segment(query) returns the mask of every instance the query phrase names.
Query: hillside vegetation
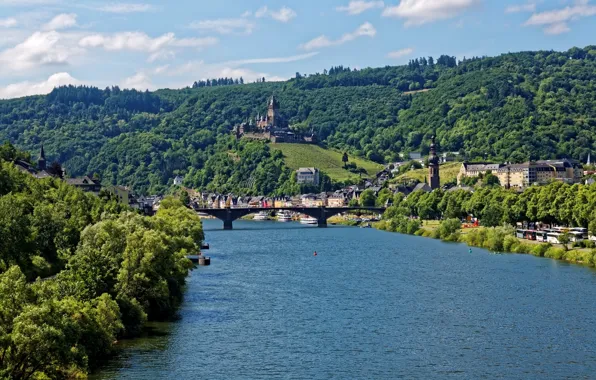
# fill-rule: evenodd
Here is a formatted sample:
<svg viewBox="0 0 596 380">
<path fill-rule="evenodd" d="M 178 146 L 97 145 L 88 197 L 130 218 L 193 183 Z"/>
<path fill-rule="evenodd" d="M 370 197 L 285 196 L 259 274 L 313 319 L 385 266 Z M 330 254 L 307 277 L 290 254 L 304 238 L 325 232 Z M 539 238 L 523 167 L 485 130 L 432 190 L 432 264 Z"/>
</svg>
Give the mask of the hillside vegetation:
<svg viewBox="0 0 596 380">
<path fill-rule="evenodd" d="M 321 74 L 307 76 L 299 75 L 287 82 L 246 84 L 140 92 L 110 88 L 62 87 L 47 95 L 0 101 L 0 140 L 8 140 L 29 151 L 37 151 L 43 142 L 49 157 L 63 163 L 71 175 L 99 173 L 104 183 L 129 185 L 142 192 L 163 190 L 175 175 L 185 175 L 185 185 L 199 189 L 251 193 L 266 192 L 270 194 L 297 191 L 283 158 L 263 143 L 237 142 L 229 135 L 233 126 L 266 111 L 267 99 L 274 92 L 279 100 L 281 113 L 299 130 L 314 130 L 322 145 L 379 163 L 396 161 L 400 152 L 421 151 L 426 154 L 431 134 L 436 134 L 440 151 L 459 151 L 464 158 L 513 161 L 567 157 L 583 160 L 596 148 L 596 46 L 562 52 L 546 51 L 514 53 L 493 57 L 467 59 L 457 64 L 454 57 L 422 58 L 403 66 L 356 70 L 337 66 Z M 432 91 L 412 93 L 425 89 Z"/>
<path fill-rule="evenodd" d="M 451 162 L 440 165 L 440 181 L 442 186 L 447 183 L 451 183 L 457 180 L 457 176 L 462 164 L 459 162 Z M 416 169 L 408 171 L 395 177 L 395 179 L 391 182 L 399 182 L 410 179 L 416 180 L 423 183 L 428 176 L 428 168 L 424 168 L 422 169 Z"/>
<path fill-rule="evenodd" d="M 351 179 L 357 181 L 360 176 L 345 169 L 342 160 L 343 153 L 328 149 L 324 149 L 316 145 L 294 144 L 270 144 L 272 149 L 281 151 L 284 157 L 285 164 L 291 169 L 297 169 L 301 167 L 314 167 L 323 171 L 335 181 L 347 181 Z M 365 176 L 373 176 L 379 171 L 383 169 L 382 165 L 365 159 L 349 157 L 349 162 L 355 163 L 358 168 L 362 168 L 366 170 Z"/>
<path fill-rule="evenodd" d="M 140 335 L 147 320 L 165 320 L 172 317 L 181 301 L 185 278 L 192 264 L 185 256 L 198 253 L 203 239 L 203 232 L 200 218 L 177 199 L 165 198 L 155 216 L 145 217 L 128 210 L 106 192 L 96 196 L 67 185 L 64 181 L 52 178 L 38 179 L 12 165 L 15 159 L 28 160 L 27 156 L 8 144 L 0 145 L 0 279 L 0 379 L 82 379 L 115 352 L 117 339 Z"/>
</svg>

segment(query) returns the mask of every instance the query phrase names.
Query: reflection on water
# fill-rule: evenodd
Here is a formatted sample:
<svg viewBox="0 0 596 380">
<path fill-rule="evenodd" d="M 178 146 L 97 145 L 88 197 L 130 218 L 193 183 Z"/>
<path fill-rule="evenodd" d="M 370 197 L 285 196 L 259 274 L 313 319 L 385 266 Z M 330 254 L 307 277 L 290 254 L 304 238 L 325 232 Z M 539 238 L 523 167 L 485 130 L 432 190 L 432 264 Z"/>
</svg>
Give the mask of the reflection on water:
<svg viewBox="0 0 596 380">
<path fill-rule="evenodd" d="M 168 379 L 359 378 L 589 378 L 596 368 L 596 300 L 596 277 L 592 269 L 524 255 L 493 255 L 475 248 L 470 255 L 466 246 L 366 229 L 338 227 L 323 229 L 292 223 L 237 221 L 234 231 L 221 231 L 221 221 L 209 220 L 205 224 L 212 260 L 212 266 L 198 268 L 190 275 L 184 302 L 177 321 L 153 325 L 152 335 L 122 344 L 121 354 L 93 378 L 100 379 Z"/>
</svg>

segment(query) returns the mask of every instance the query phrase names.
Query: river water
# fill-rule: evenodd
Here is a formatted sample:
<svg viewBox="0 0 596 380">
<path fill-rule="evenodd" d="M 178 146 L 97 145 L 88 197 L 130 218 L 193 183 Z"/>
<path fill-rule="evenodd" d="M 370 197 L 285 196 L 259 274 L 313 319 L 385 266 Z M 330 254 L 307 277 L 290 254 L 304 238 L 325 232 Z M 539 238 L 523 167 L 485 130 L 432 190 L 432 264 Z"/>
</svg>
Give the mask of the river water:
<svg viewBox="0 0 596 380">
<path fill-rule="evenodd" d="M 368 229 L 341 227 L 320 229 L 292 223 L 236 221 L 233 231 L 223 231 L 221 222 L 208 219 L 205 223 L 206 239 L 211 245 L 212 266 L 195 269 L 189 277 L 185 299 L 178 321 L 157 325 L 155 335 L 123 344 L 121 353 L 94 379 L 254 379 L 277 378 L 293 379 L 496 378 L 592 378 L 596 372 L 596 273 L 589 268 L 526 255 L 492 255 L 481 249 L 469 250 L 468 246 Z"/>
</svg>

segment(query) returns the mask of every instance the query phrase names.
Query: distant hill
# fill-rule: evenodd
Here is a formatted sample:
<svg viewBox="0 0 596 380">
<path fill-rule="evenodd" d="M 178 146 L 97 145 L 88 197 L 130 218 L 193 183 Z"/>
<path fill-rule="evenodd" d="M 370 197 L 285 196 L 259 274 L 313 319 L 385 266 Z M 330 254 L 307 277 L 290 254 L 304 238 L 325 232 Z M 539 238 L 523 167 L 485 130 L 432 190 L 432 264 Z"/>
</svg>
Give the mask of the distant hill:
<svg viewBox="0 0 596 380">
<path fill-rule="evenodd" d="M 9 140 L 21 148 L 36 152 L 43 141 L 48 157 L 62 162 L 71 175 L 98 173 L 104 183 L 129 185 L 143 192 L 163 191 L 175 175 L 184 175 L 186 186 L 204 190 L 275 194 L 296 191 L 296 187 L 288 178 L 290 171 L 282 154 L 265 144 L 234 140 L 230 133 L 233 126 L 266 111 L 268 97 L 275 92 L 282 113 L 297 130 L 314 131 L 323 146 L 378 163 L 397 161 L 400 152 L 427 151 L 431 135 L 436 134 L 440 152 L 460 152 L 462 158 L 519 162 L 527 160 L 568 157 L 583 160 L 596 149 L 596 45 L 561 52 L 545 51 L 510 53 L 495 57 L 471 58 L 458 62 L 451 56 L 427 57 L 411 60 L 408 65 L 354 70 L 339 66 L 315 75 L 298 75 L 288 82 L 239 84 L 227 78 L 192 88 L 143 92 L 115 88 L 61 87 L 47 95 L 0 101 L 0 140 Z M 337 173 L 336 179 L 346 174 Z"/>
<path fill-rule="evenodd" d="M 329 149 L 325 149 L 315 145 L 297 144 L 271 144 L 270 148 L 283 152 L 285 164 L 292 169 L 297 169 L 301 167 L 315 167 L 329 175 L 333 181 L 345 181 L 351 179 L 357 182 L 360 176 L 345 169 L 342 160 L 343 153 Z M 365 177 L 369 176 L 374 177 L 376 173 L 383 169 L 383 165 L 365 159 L 349 157 L 349 162 L 355 163 L 358 168 L 362 168 L 366 170 Z"/>
</svg>

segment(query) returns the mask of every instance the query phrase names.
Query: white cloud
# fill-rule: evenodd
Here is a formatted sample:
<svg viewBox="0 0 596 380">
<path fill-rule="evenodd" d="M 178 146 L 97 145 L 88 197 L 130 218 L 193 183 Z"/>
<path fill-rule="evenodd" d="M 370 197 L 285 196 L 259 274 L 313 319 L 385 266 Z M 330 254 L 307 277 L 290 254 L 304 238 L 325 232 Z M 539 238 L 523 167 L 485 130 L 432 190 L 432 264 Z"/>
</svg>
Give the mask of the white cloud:
<svg viewBox="0 0 596 380">
<path fill-rule="evenodd" d="M 571 31 L 568 25 L 569 21 L 575 21 L 579 19 L 596 15 L 596 6 L 590 5 L 588 0 L 577 0 L 575 4 L 571 6 L 567 6 L 563 8 L 543 12 L 535 13 L 523 24 L 526 26 L 538 26 L 543 27 L 544 34 L 555 35 Z"/>
<path fill-rule="evenodd" d="M 151 90 L 155 89 L 150 77 L 144 72 L 139 72 L 133 76 L 125 79 L 121 84 L 121 87 L 128 89 L 135 89 L 140 91 Z"/>
<path fill-rule="evenodd" d="M 534 12 L 536 9 L 536 3 L 534 2 L 529 2 L 525 4 L 523 4 L 511 5 L 507 7 L 506 6 L 505 13 L 513 13 L 530 12 Z"/>
<path fill-rule="evenodd" d="M 340 12 L 345 12 L 351 15 L 355 15 L 360 14 L 368 10 L 378 8 L 383 8 L 385 4 L 383 1 L 372 1 L 354 0 L 349 2 L 348 6 L 340 6 L 335 9 Z"/>
<path fill-rule="evenodd" d="M 258 64 L 287 63 L 294 62 L 310 58 L 317 55 L 318 51 L 309 53 L 287 57 L 262 58 L 250 59 L 239 60 L 226 62 L 221 65 L 228 66 L 239 66 L 251 64 Z"/>
<path fill-rule="evenodd" d="M 74 85 L 81 84 L 81 82 L 74 78 L 69 74 L 65 72 L 62 72 L 51 75 L 46 81 L 31 83 L 33 82 L 27 81 L 8 85 L 5 87 L 0 87 L 0 98 L 4 99 L 7 98 L 13 98 L 41 94 L 46 94 L 52 91 L 55 87 L 72 84 Z"/>
<path fill-rule="evenodd" d="M 96 9 L 103 12 L 124 14 L 125 13 L 136 13 L 149 12 L 154 10 L 153 6 L 149 4 L 139 3 L 111 3 L 98 7 Z"/>
<path fill-rule="evenodd" d="M 376 30 L 372 24 L 366 22 L 353 32 L 345 34 L 337 40 L 330 40 L 327 36 L 323 35 L 319 36 L 308 42 L 299 46 L 304 50 L 313 50 L 325 47 L 337 46 L 364 36 L 370 37 L 374 37 L 376 34 Z"/>
<path fill-rule="evenodd" d="M 566 23 L 558 23 L 556 24 L 552 24 L 544 28 L 544 33 L 548 35 L 556 35 L 566 33 L 570 31 L 571 30 Z"/>
<path fill-rule="evenodd" d="M 5 19 L 0 19 L 0 27 L 5 28 L 10 28 L 16 26 L 18 23 L 16 19 L 14 18 L 7 18 Z"/>
<path fill-rule="evenodd" d="M 236 33 L 251 34 L 256 24 L 245 18 L 231 18 L 229 19 L 221 19 L 197 21 L 193 22 L 189 26 L 191 29 L 195 29 L 216 32 L 220 34 L 231 34 Z"/>
<path fill-rule="evenodd" d="M 289 22 L 291 20 L 297 16 L 296 12 L 290 8 L 285 6 L 278 10 L 269 10 L 266 5 L 258 10 L 254 14 L 256 18 L 260 18 L 269 17 L 277 21 L 285 23 Z"/>
<path fill-rule="evenodd" d="M 198 38 L 186 38 L 180 39 L 176 38 L 174 33 L 167 33 L 161 36 L 154 38 L 149 37 L 147 34 L 139 32 L 123 32 L 110 35 L 97 34 L 86 36 L 79 41 L 80 46 L 86 48 L 102 48 L 109 51 L 132 51 L 150 53 L 149 61 L 151 62 L 159 59 L 172 58 L 175 53 L 170 49 L 181 48 L 202 48 L 217 44 L 218 40 L 212 37 Z"/>
<path fill-rule="evenodd" d="M 399 5 L 385 8 L 383 12 L 383 17 L 396 17 L 405 19 L 405 26 L 414 26 L 455 17 L 464 11 L 480 2 L 480 0 L 401 0 Z"/>
<path fill-rule="evenodd" d="M 0 0 L 0 6 L 26 6 L 49 5 L 58 4 L 62 2 L 62 0 Z"/>
<path fill-rule="evenodd" d="M 403 49 L 402 49 L 395 51 L 389 53 L 388 56 L 390 58 L 396 59 L 401 58 L 405 56 L 411 55 L 414 51 L 414 49 L 412 48 L 405 48 Z"/>
<path fill-rule="evenodd" d="M 77 15 L 72 13 L 70 14 L 60 14 L 56 16 L 48 23 L 42 28 L 45 30 L 55 30 L 64 29 L 76 26 L 77 22 Z"/>
<path fill-rule="evenodd" d="M 54 31 L 36 32 L 30 36 L 23 42 L 13 47 L 0 52 L 0 62 L 3 67 L 15 71 L 25 71 L 40 66 L 67 64 L 70 58 L 81 53 L 83 51 L 66 36 Z"/>
</svg>

